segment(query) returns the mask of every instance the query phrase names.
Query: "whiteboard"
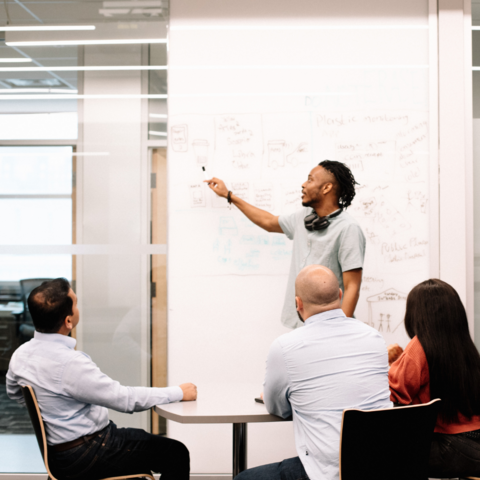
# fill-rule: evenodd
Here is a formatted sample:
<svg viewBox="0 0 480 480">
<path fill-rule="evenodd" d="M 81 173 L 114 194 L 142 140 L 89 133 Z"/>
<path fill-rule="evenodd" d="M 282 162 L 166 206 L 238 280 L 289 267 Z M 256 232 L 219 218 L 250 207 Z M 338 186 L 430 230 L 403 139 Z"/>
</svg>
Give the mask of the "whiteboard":
<svg viewBox="0 0 480 480">
<path fill-rule="evenodd" d="M 176 235 L 186 238 L 195 230 L 195 248 L 184 250 L 182 245 L 177 249 L 174 241 L 170 248 L 171 255 L 179 255 L 189 266 L 191 276 L 280 275 L 288 273 L 293 243 L 284 234 L 270 234 L 257 227 L 234 207 L 230 208 L 226 200 L 215 195 L 204 183 L 203 166 L 209 175 L 222 178 L 233 193 L 251 204 L 278 215 L 291 213 L 301 207 L 301 185 L 318 160 L 333 159 L 343 162 L 351 169 L 358 183 L 356 198 L 348 210 L 362 226 L 367 242 L 362 288 L 356 316 L 382 333 L 387 343 L 397 342 L 405 346 L 408 340 L 403 324 L 406 296 L 411 287 L 428 277 L 429 267 L 428 175 L 429 163 L 428 112 L 401 110 L 353 110 L 349 112 L 230 113 L 216 115 L 184 114 L 170 116 L 170 132 L 169 165 L 174 188 L 171 200 L 176 208 L 170 224 Z"/>
<path fill-rule="evenodd" d="M 243 214 L 205 187 L 202 165 L 209 175 L 223 179 L 234 193 L 249 202 L 278 216 L 301 208 L 300 189 L 310 170 L 324 159 L 343 161 L 351 168 L 360 186 L 348 212 L 358 220 L 368 240 L 361 293 L 355 317 L 381 332 L 387 342 L 408 343 L 403 324 L 406 296 L 413 286 L 429 277 L 432 233 L 430 229 L 430 153 L 431 149 L 428 2 L 371 0 L 360 13 L 352 0 L 222 3 L 207 0 L 199 6 L 192 0 L 172 1 L 169 47 L 168 199 L 169 384 L 192 380 L 201 390 L 203 385 L 257 384 L 261 392 L 267 352 L 274 339 L 290 330 L 280 324 L 293 243 L 282 234 L 268 233 L 252 224 Z M 169 435 L 190 447 L 193 473 L 231 473 L 231 426 L 183 426 L 169 421 Z M 291 425 L 279 424 L 273 429 L 266 425 L 249 426 L 249 467 L 279 461 L 296 455 Z"/>
</svg>

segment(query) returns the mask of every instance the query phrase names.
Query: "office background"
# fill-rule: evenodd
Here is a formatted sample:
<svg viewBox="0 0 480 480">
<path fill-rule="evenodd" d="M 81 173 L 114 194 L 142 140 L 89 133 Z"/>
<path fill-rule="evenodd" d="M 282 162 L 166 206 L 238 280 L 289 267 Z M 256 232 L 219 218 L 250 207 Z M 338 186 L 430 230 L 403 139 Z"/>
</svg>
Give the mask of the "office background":
<svg viewBox="0 0 480 480">
<path fill-rule="evenodd" d="M 206 388 L 213 384 L 262 383 L 265 357 L 272 339 L 286 331 L 279 322 L 287 274 L 215 276 L 192 274 L 196 267 L 182 257 L 182 248 L 199 256 L 200 235 L 179 229 L 182 212 L 177 194 L 184 187 L 172 154 L 167 157 L 169 115 L 242 113 L 294 111 L 306 97 L 313 98 L 310 111 L 335 108 L 346 113 L 359 98 L 358 88 L 376 84 L 375 91 L 362 89 L 361 108 L 383 96 L 381 108 L 421 110 L 428 121 L 424 163 L 427 167 L 428 257 L 422 265 L 424 272 L 454 284 L 466 306 L 477 347 L 480 343 L 478 276 L 480 249 L 480 203 L 477 135 L 480 106 L 480 32 L 480 3 L 449 0 L 355 2 L 351 0 L 311 2 L 233 1 L 156 0 L 55 2 L 10 0 L 0 15 L 2 25 L 52 25 L 95 25 L 95 30 L 16 32 L 6 30 L 0 49 L 0 276 L 0 383 L 13 350 L 32 336 L 31 321 L 22 301 L 30 285 L 20 280 L 64 276 L 71 280 L 79 299 L 82 320 L 75 334 L 80 348 L 88 353 L 103 371 L 124 384 L 162 386 L 190 380 Z M 168 425 L 149 412 L 129 416 L 112 412 L 111 418 L 121 426 L 133 426 L 168 434 L 185 442 L 192 452 L 192 474 L 230 474 L 231 430 L 228 426 L 196 426 Z M 3 386 L 0 392 L 0 473 L 40 473 L 44 471 L 26 413 L 7 399 Z M 292 425 L 252 425 L 249 430 L 249 467 L 294 455 Z M 329 77 L 328 93 L 356 90 L 356 97 L 321 97 L 328 90 L 315 79 Z M 361 34 L 366 44 L 355 59 L 356 69 L 346 70 Z M 335 65 L 326 70 L 328 56 Z"/>
</svg>

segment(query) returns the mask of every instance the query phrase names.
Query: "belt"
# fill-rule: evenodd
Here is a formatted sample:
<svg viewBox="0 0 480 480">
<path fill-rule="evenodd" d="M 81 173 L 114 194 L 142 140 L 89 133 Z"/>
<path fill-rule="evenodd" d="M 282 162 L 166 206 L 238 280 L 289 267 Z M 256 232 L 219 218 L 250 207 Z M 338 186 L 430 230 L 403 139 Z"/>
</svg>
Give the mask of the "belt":
<svg viewBox="0 0 480 480">
<path fill-rule="evenodd" d="M 67 442 L 61 444 L 57 444 L 49 447 L 54 451 L 57 452 L 61 452 L 69 450 L 84 443 L 88 442 L 95 437 L 105 429 L 96 432 L 90 435 L 80 437 L 80 438 Z"/>
</svg>

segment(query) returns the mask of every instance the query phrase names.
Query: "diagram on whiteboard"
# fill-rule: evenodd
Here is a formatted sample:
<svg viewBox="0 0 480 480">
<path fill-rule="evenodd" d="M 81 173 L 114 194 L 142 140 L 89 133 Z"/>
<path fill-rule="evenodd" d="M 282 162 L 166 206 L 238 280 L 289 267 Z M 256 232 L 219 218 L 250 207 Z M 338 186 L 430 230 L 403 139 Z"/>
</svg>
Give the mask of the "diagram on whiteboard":
<svg viewBox="0 0 480 480">
<path fill-rule="evenodd" d="M 301 185 L 306 181 L 309 171 L 324 159 L 337 160 L 347 164 L 358 182 L 355 199 L 348 211 L 360 224 L 367 241 L 361 293 L 355 316 L 382 333 L 387 343 L 406 345 L 408 339 L 403 326 L 406 296 L 411 288 L 429 276 L 429 229 L 428 213 L 429 199 L 428 112 L 414 111 L 360 111 L 347 112 L 281 112 L 201 114 L 172 115 L 169 126 L 169 171 L 172 179 L 169 200 L 176 210 L 171 222 L 179 236 L 195 236 L 197 248 L 185 253 L 192 275 L 287 275 L 292 255 L 292 242 L 282 234 L 265 232 L 250 221 L 235 207 L 211 191 L 203 180 L 214 177 L 221 178 L 232 193 L 252 205 L 276 215 L 292 214 L 301 208 Z M 282 291 L 278 301 L 283 302 Z"/>
<path fill-rule="evenodd" d="M 405 308 L 407 295 L 393 288 L 391 288 L 378 294 L 367 297 L 368 309 L 368 318 L 366 323 L 380 332 L 389 343 L 394 343 L 393 340 L 396 336 L 396 332 L 403 334 L 404 330 L 403 325 Z"/>
</svg>

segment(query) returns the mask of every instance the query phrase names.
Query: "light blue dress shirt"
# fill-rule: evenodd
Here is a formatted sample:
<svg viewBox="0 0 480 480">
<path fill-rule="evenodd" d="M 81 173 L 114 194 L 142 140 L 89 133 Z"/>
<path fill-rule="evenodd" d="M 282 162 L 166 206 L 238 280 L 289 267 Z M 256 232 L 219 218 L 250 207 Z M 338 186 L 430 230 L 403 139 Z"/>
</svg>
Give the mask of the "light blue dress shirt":
<svg viewBox="0 0 480 480">
<path fill-rule="evenodd" d="M 74 350 L 77 340 L 60 334 L 47 334 L 35 332 L 34 338 L 17 349 L 12 356 L 7 374 L 7 393 L 11 399 L 24 405 L 24 401 L 20 386 L 31 385 L 34 389 L 46 429 L 48 445 L 61 444 L 98 431 L 109 425 L 108 408 L 121 412 L 130 413 L 146 410 L 156 405 L 182 400 L 183 393 L 180 387 L 154 388 L 142 387 L 127 387 L 103 374 L 87 354 Z"/>
<path fill-rule="evenodd" d="M 304 224 L 304 218 L 312 213 L 312 209 L 305 207 L 289 215 L 280 215 L 279 224 L 286 236 L 294 242 L 291 263 L 284 304 L 281 316 L 281 320 L 284 325 L 291 328 L 296 328 L 303 325 L 298 318 L 295 305 L 295 281 L 298 274 L 305 266 L 314 264 L 324 266 L 332 270 L 339 282 L 340 288 L 344 291 L 343 272 L 349 271 L 363 267 L 365 254 L 366 240 L 361 227 L 354 218 L 344 211 L 339 215 L 330 219 L 330 224 L 326 229 L 317 231 L 308 231 Z"/>
<path fill-rule="evenodd" d="M 294 432 L 297 452 L 310 480 L 334 480 L 339 478 L 339 450 L 342 413 L 344 409 L 353 408 L 368 410 L 392 407 L 388 381 L 388 355 L 384 339 L 377 331 L 358 320 L 346 317 L 341 309 L 335 309 L 315 315 L 307 319 L 304 327 L 283 335 L 274 341 L 269 351 L 264 388 L 264 400 L 268 412 L 284 418 L 293 415 Z"/>
</svg>

